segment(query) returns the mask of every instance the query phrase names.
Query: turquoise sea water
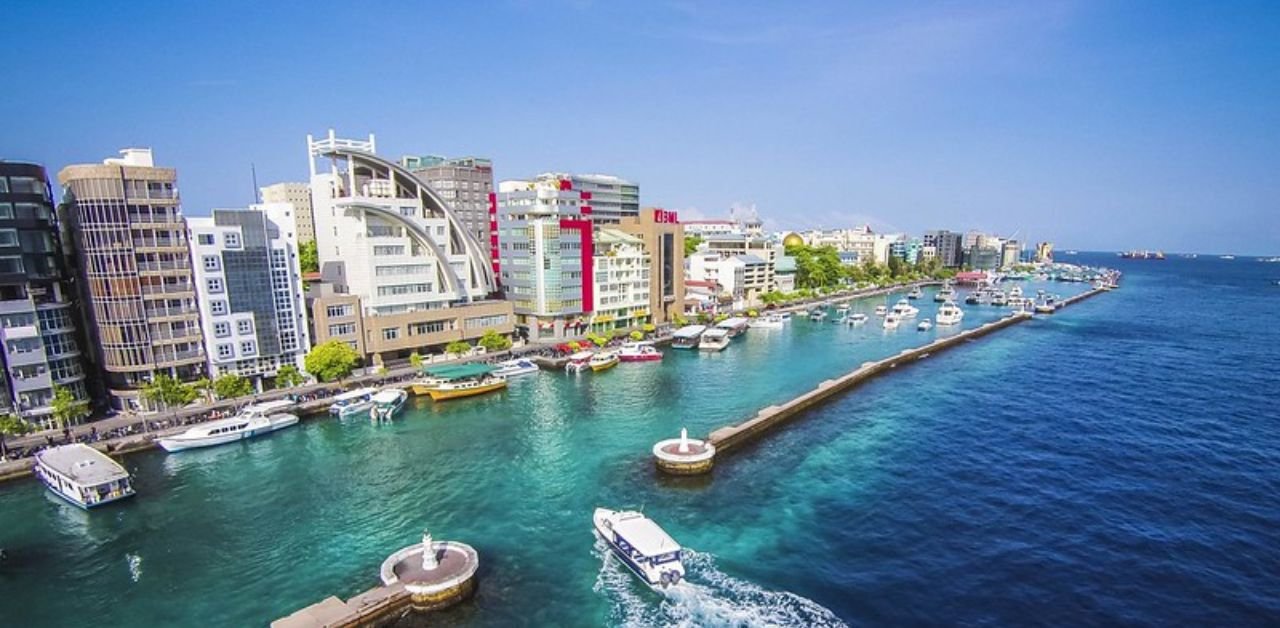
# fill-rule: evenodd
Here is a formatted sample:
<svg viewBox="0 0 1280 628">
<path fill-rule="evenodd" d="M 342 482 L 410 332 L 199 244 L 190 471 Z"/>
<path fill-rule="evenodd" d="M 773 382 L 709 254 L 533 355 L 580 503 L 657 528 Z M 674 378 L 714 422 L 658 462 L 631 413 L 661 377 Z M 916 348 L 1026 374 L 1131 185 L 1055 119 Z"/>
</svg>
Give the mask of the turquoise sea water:
<svg viewBox="0 0 1280 628">
<path fill-rule="evenodd" d="M 174 455 L 153 451 L 124 458 L 140 493 L 132 500 L 87 514 L 56 500 L 31 480 L 0 486 L 0 543 L 12 557 L 0 567 L 0 625 L 259 626 L 331 594 L 346 597 L 374 585 L 380 561 L 430 527 L 437 538 L 466 541 L 481 553 L 480 587 L 474 599 L 433 619 L 447 625 L 663 625 L 1150 622 L 1265 623 L 1280 616 L 1276 593 L 1280 519 L 1280 429 L 1274 406 L 1277 331 L 1258 321 L 1278 321 L 1280 293 L 1258 275 L 1279 264 L 1173 261 L 1126 264 L 1125 288 L 913 365 L 857 390 L 722 461 L 710 479 L 677 482 L 656 476 L 648 453 L 652 443 L 687 426 L 694 435 L 736 421 L 870 360 L 916 345 L 937 334 L 795 321 L 783 330 L 752 330 L 719 355 L 670 351 L 662 364 L 625 364 L 604 374 L 544 374 L 517 380 L 501 395 L 436 405 L 421 399 L 393 425 L 321 420 L 247 443 Z M 642 508 L 692 551 L 689 585 L 665 597 L 645 589 L 599 551 L 589 530 L 595 506 Z M 1001 314 L 992 307 L 966 306 L 965 328 Z M 1215 317 L 1227 307 L 1248 316 Z M 926 294 L 922 316 L 936 307 Z"/>
</svg>

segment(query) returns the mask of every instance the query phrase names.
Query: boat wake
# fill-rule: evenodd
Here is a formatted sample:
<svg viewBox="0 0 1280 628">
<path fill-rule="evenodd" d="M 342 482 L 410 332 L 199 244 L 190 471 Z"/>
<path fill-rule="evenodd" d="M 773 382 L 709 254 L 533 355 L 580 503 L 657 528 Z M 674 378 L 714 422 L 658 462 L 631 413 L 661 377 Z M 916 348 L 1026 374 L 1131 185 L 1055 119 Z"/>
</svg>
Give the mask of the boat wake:
<svg viewBox="0 0 1280 628">
<path fill-rule="evenodd" d="M 846 626 L 831 611 L 808 599 L 788 592 L 769 591 L 750 582 L 735 578 L 718 570 L 711 555 L 684 549 L 685 581 L 654 594 L 631 574 L 601 541 L 597 540 L 594 551 L 603 561 L 594 589 L 608 598 L 611 604 L 609 624 L 624 626 L 744 626 Z"/>
<path fill-rule="evenodd" d="M 131 580 L 135 583 L 139 581 L 142 575 L 142 560 L 140 555 L 130 553 L 126 555 L 126 560 L 130 574 Z"/>
</svg>

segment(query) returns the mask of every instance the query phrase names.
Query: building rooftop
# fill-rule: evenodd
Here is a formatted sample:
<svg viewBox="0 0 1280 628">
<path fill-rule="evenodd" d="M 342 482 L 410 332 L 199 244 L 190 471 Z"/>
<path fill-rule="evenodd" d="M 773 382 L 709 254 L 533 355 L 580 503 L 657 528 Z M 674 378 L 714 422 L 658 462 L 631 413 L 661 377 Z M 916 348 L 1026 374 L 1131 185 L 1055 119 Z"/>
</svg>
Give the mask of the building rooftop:
<svg viewBox="0 0 1280 628">
<path fill-rule="evenodd" d="M 767 263 L 764 259 L 752 254 L 735 256 L 735 258 L 746 264 L 757 265 L 763 265 Z"/>
<path fill-rule="evenodd" d="M 600 228 L 597 232 L 597 240 L 602 243 L 607 244 L 626 244 L 643 245 L 643 240 L 640 238 L 615 229 L 605 228 Z"/>
</svg>

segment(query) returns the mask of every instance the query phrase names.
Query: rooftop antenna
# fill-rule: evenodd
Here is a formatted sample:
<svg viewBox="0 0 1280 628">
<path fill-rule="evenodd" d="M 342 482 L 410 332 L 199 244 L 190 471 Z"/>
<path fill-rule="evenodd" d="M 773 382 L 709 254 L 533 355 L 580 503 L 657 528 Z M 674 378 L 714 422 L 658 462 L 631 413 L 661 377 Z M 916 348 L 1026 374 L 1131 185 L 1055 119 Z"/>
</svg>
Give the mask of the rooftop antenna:
<svg viewBox="0 0 1280 628">
<path fill-rule="evenodd" d="M 255 164 L 251 163 L 251 170 L 253 190 L 253 195 L 254 203 L 256 204 L 260 201 L 258 183 L 256 177 L 256 169 Z"/>
</svg>

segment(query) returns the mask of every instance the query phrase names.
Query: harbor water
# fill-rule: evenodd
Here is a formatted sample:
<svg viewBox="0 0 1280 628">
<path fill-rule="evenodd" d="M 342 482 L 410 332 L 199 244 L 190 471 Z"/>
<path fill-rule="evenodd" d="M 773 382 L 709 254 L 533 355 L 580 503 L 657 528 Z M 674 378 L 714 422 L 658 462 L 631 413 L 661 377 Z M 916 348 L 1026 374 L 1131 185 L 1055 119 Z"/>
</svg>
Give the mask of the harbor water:
<svg viewBox="0 0 1280 628">
<path fill-rule="evenodd" d="M 812 388 L 820 382 L 948 331 L 916 332 L 914 323 L 886 333 L 874 318 L 861 329 L 797 319 L 782 330 L 753 329 L 719 354 L 669 350 L 662 364 L 625 364 L 600 374 L 546 373 L 518 379 L 502 394 L 440 404 L 417 398 L 395 422 L 317 420 L 253 441 L 172 455 L 154 451 L 125 457 L 139 494 L 131 500 L 86 513 L 59 501 L 29 479 L 0 486 L 0 592 L 0 626 L 260 626 L 329 595 L 347 597 L 375 585 L 380 561 L 430 528 L 436 538 L 465 541 L 481 554 L 476 597 L 431 619 L 441 625 L 586 625 L 1097 624 L 1108 623 L 1262 625 L 1280 622 L 1280 415 L 1275 406 L 1280 360 L 1280 264 L 1210 259 L 1149 262 L 1083 255 L 1063 260 L 1114 265 L 1125 272 L 1122 288 L 927 359 L 862 386 L 724 459 L 709 478 L 672 480 L 656 474 L 648 449 L 686 427 L 697 436 Z M 602 550 L 591 535 L 590 515 L 596 506 L 642 509 L 689 549 L 689 582 L 661 595 L 643 587 Z M 992 320 L 1006 310 L 965 305 L 964 329 Z M 1049 289 L 1067 295 L 1085 286 L 1052 283 Z M 937 309 L 926 290 L 921 317 Z M 879 298 L 855 306 L 870 315 Z"/>
</svg>

